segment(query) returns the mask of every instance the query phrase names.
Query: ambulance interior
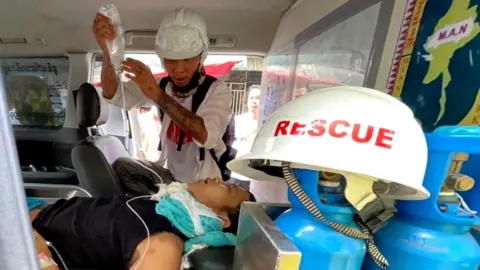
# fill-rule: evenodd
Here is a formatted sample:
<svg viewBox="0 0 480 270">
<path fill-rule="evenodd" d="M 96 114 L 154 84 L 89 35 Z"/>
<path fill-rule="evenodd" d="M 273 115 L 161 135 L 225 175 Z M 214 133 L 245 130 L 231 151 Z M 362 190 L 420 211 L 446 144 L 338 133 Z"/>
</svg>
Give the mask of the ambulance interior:
<svg viewBox="0 0 480 270">
<path fill-rule="evenodd" d="M 163 69 L 154 49 L 155 34 L 163 15 L 182 5 L 196 10 L 206 19 L 210 41 L 209 56 L 206 61 L 207 66 L 230 85 L 233 94 L 232 113 L 237 116 L 245 112 L 245 101 L 248 88 L 253 85 L 261 85 L 259 126 L 264 119 L 282 104 L 302 94 L 316 89 L 337 85 L 365 86 L 381 90 L 385 90 L 408 0 L 345 0 L 329 1 L 307 0 L 227 0 L 131 1 L 111 1 L 118 8 L 126 33 L 127 55 L 148 64 L 154 73 L 162 74 Z M 99 83 L 102 57 L 91 31 L 94 16 L 105 1 L 35 1 L 19 0 L 8 3 L 10 7 L 0 10 L 0 54 L 10 121 L 14 134 L 25 194 L 50 200 L 74 196 L 109 195 L 118 192 L 111 182 L 91 181 L 88 187 L 80 185 L 79 178 L 112 178 L 109 160 L 99 165 L 100 156 L 87 148 L 75 151 L 77 146 L 88 143 L 88 136 L 115 137 L 115 141 L 107 141 L 108 150 L 118 156 L 127 155 L 134 157 L 155 160 L 155 151 L 145 146 L 144 126 L 156 126 L 155 122 L 143 123 L 141 107 L 128 112 L 128 123 L 122 109 L 104 103 L 83 84 L 91 83 L 101 91 Z M 226 258 L 222 263 L 231 265 L 233 251 L 229 249 L 229 256 L 203 255 L 196 269 L 230 269 L 226 268 L 205 268 L 204 261 Z M 149 110 L 149 121 L 155 121 L 155 110 Z M 25 117 L 19 117 L 21 110 L 31 112 Z M 13 162 L 11 170 L 15 171 L 17 163 Z M 4 135 L 2 144 L 9 144 Z"/>
</svg>

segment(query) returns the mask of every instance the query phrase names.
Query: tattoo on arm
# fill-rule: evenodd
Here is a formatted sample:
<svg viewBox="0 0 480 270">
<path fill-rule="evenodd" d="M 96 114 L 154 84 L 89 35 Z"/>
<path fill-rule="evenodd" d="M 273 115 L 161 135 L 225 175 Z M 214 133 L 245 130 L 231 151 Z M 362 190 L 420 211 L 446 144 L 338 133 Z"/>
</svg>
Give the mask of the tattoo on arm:
<svg viewBox="0 0 480 270">
<path fill-rule="evenodd" d="M 156 103 L 182 130 L 191 134 L 193 138 L 201 143 L 205 143 L 207 136 L 207 132 L 205 128 L 203 120 L 201 117 L 190 111 L 174 100 L 173 98 L 166 94 L 161 94 L 156 101 Z"/>
<path fill-rule="evenodd" d="M 119 85 L 115 71 L 115 70 L 112 64 L 108 55 L 108 53 L 104 53 L 101 75 L 101 82 L 103 90 L 103 94 L 105 98 L 110 99 L 115 95 Z"/>
</svg>

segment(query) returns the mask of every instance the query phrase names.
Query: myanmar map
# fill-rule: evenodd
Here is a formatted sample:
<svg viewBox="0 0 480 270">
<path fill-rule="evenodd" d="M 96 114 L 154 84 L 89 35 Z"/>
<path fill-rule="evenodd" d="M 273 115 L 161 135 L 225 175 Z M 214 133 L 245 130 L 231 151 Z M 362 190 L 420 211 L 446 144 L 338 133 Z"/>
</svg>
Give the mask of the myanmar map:
<svg viewBox="0 0 480 270">
<path fill-rule="evenodd" d="M 439 1 L 429 0 L 425 6 L 412 55 L 401 94 L 402 100 L 410 106 L 421 123 L 425 131 L 431 131 L 437 127 L 445 125 L 470 124 L 478 125 L 480 121 L 480 66 L 480 19 L 478 15 L 478 6 L 480 0 L 461 0 Z"/>
</svg>

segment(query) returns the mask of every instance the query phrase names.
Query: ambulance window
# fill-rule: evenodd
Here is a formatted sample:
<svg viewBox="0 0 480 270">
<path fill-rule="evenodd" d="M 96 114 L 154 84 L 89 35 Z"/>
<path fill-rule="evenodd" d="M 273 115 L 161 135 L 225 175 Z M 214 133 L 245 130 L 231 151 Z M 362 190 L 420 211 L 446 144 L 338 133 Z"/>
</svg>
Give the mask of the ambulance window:
<svg viewBox="0 0 480 270">
<path fill-rule="evenodd" d="M 64 123 L 67 103 L 67 97 L 69 73 L 69 62 L 68 58 L 12 58 L 0 59 L 1 69 L 4 77 L 4 81 L 7 97 L 10 120 L 13 125 L 51 127 L 62 127 Z"/>
<path fill-rule="evenodd" d="M 296 69 L 295 88 L 294 86 L 293 97 L 298 96 L 310 91 L 330 86 L 339 85 L 362 86 L 363 84 L 373 42 L 374 34 L 379 13 L 380 4 L 377 4 L 347 19 L 324 32 L 318 35 L 313 37 L 300 47 Z"/>
</svg>

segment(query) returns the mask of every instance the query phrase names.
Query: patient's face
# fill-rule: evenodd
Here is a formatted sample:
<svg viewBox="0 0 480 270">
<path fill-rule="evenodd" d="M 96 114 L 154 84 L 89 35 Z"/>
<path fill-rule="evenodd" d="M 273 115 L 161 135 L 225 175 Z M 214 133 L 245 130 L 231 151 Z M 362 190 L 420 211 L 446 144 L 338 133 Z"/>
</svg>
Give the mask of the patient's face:
<svg viewBox="0 0 480 270">
<path fill-rule="evenodd" d="M 240 187 L 236 185 L 227 183 L 220 179 L 207 179 L 198 181 L 189 185 L 189 191 L 198 201 L 215 210 L 230 210 L 239 209 L 241 202 L 250 200 L 250 195 L 247 191 Z"/>
</svg>

